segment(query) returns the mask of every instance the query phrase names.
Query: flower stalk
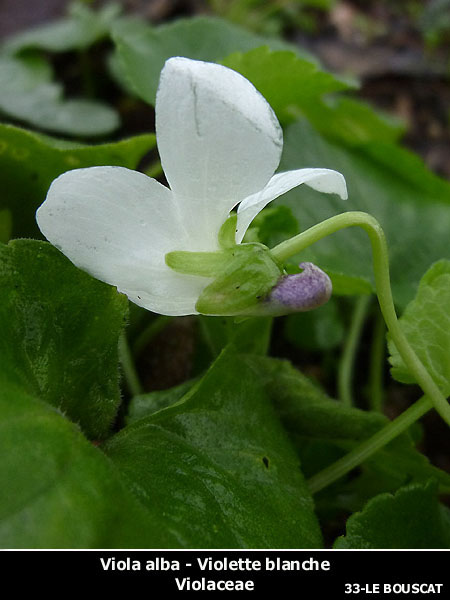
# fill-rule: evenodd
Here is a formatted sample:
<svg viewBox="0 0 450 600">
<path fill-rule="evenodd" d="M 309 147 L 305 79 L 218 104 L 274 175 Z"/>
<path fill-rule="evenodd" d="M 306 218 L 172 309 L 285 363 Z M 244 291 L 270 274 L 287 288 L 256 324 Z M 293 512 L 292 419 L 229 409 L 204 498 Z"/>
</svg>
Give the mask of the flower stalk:
<svg viewBox="0 0 450 600">
<path fill-rule="evenodd" d="M 137 373 L 132 355 L 128 343 L 125 332 L 123 330 L 119 338 L 118 350 L 119 352 L 119 359 L 128 389 L 132 396 L 140 395 L 143 392 L 141 384 Z"/>
<path fill-rule="evenodd" d="M 402 433 L 406 431 L 410 426 L 429 411 L 434 406 L 428 396 L 424 396 L 416 402 L 399 416 L 371 437 L 359 445 L 343 457 L 328 467 L 324 469 L 309 479 L 307 483 L 311 493 L 315 494 L 334 482 L 359 465 Z"/>
<path fill-rule="evenodd" d="M 352 386 L 356 352 L 372 297 L 369 295 L 363 295 L 356 302 L 348 335 L 344 347 L 338 373 L 338 387 L 340 400 L 347 406 L 353 406 L 353 399 Z"/>
<path fill-rule="evenodd" d="M 383 387 L 384 369 L 384 365 L 386 350 L 386 343 L 385 339 L 386 333 L 386 328 L 385 323 L 378 309 L 373 329 L 369 373 L 369 405 L 371 410 L 382 413 L 384 393 Z"/>
<path fill-rule="evenodd" d="M 318 224 L 290 239 L 280 244 L 271 250 L 273 256 L 280 261 L 285 261 L 290 257 L 297 254 L 312 244 L 327 236 L 345 228 L 359 226 L 368 234 L 372 247 L 373 263 L 376 291 L 381 311 L 387 327 L 404 363 L 442 418 L 450 425 L 450 406 L 430 375 L 410 345 L 398 321 L 393 300 L 390 283 L 389 264 L 387 245 L 385 236 L 380 224 L 376 219 L 367 213 L 356 211 L 350 211 L 330 218 Z"/>
<path fill-rule="evenodd" d="M 272 252 L 276 259 L 283 261 L 300 252 L 310 245 L 342 229 L 357 226 L 362 228 L 368 235 L 372 246 L 373 264 L 377 296 L 384 321 L 405 364 L 425 393 L 423 397 L 388 425 L 340 459 L 311 478 L 308 482 L 311 492 L 316 493 L 334 482 L 360 464 L 403 432 L 433 407 L 437 410 L 443 419 L 450 425 L 450 406 L 430 375 L 410 345 L 399 324 L 394 305 L 390 283 L 388 252 L 384 232 L 376 219 L 367 213 L 354 211 L 341 214 L 324 221 L 273 248 Z"/>
</svg>

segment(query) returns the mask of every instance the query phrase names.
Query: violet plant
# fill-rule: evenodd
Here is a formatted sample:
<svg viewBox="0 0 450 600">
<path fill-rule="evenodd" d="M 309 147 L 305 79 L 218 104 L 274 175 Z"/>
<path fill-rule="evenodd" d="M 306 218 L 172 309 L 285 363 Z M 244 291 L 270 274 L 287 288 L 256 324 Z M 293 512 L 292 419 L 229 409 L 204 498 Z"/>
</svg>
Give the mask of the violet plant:
<svg viewBox="0 0 450 600">
<path fill-rule="evenodd" d="M 37 221 L 43 234 L 75 264 L 103 281 L 114 285 L 136 304 L 165 315 L 182 315 L 200 313 L 207 315 L 277 316 L 317 308 L 331 297 L 332 284 L 326 273 L 311 263 L 301 263 L 303 273 L 290 275 L 283 272 L 283 262 L 318 240 L 344 227 L 359 226 L 367 232 L 372 245 L 377 294 L 385 322 L 402 359 L 425 393 L 424 398 L 371 440 L 316 476 L 310 484 L 314 492 L 328 484 L 390 441 L 433 406 L 450 425 L 450 406 L 410 346 L 398 324 L 390 288 L 387 246 L 381 226 L 368 214 L 351 212 L 331 218 L 270 250 L 256 242 L 241 243 L 252 220 L 270 202 L 282 194 L 303 183 L 319 191 L 347 196 L 345 181 L 341 174 L 328 169 L 302 169 L 280 173 L 269 179 L 279 162 L 282 146 L 282 131 L 272 110 L 255 88 L 240 75 L 223 66 L 176 57 L 168 60 L 162 71 L 156 99 L 157 141 L 162 164 L 172 192 L 145 175 L 118 167 L 94 167 L 66 172 L 54 181 L 43 204 L 37 212 Z M 229 214 L 238 205 L 236 218 Z"/>
<path fill-rule="evenodd" d="M 413 300 L 418 274 L 407 280 L 405 255 L 424 260 L 415 243 L 406 248 L 389 204 L 383 224 L 394 247 L 392 287 L 386 235 L 375 215 L 384 193 L 412 194 L 432 190 L 450 196 L 450 187 L 426 173 L 396 145 L 392 131 L 364 108 L 362 121 L 344 116 L 366 140 L 349 147 L 339 126 L 345 109 L 327 107 L 315 89 L 337 90 L 346 85 L 288 50 L 270 51 L 254 39 L 254 48 L 223 58 L 224 66 L 211 56 L 158 56 L 157 34 L 169 44 L 212 27 L 217 38 L 231 39 L 231 30 L 221 22 L 189 20 L 157 33 L 122 25 L 116 12 L 97 31 L 112 33 L 127 81 L 156 111 L 156 141 L 163 171 L 137 172 L 137 162 L 156 142 L 151 134 L 107 145 L 87 146 L 55 140 L 8 125 L 0 125 L 0 176 L 15 181 L 0 223 L 4 239 L 38 234 L 32 221 L 35 208 L 38 227 L 49 242 L 18 239 L 0 247 L 2 287 L 0 319 L 3 324 L 0 417 L 8 434 L 3 438 L 5 462 L 0 481 L 15 472 L 10 494 L 3 501 L 0 544 L 5 547 L 321 547 L 328 523 L 340 510 L 351 516 L 334 547 L 446 547 L 450 539 L 446 514 L 437 494 L 450 491 L 450 475 L 429 462 L 415 446 L 417 421 L 432 409 L 450 426 L 449 312 L 450 264 L 437 245 Z M 289 339 L 301 340 L 315 323 L 325 324 L 325 349 L 337 320 L 333 312 L 345 296 L 359 295 L 338 372 L 342 402 L 331 399 L 323 388 L 287 362 L 267 356 L 272 323 L 285 324 Z M 157 332 L 193 314 L 208 354 L 199 346 L 199 365 L 191 369 L 192 378 L 167 390 L 144 392 L 141 382 L 140 354 L 155 342 Z M 379 302 L 371 361 L 371 395 L 369 411 L 354 407 L 351 385 L 358 342 L 374 291 Z M 381 383 L 387 329 L 392 374 L 399 382 L 419 384 L 423 396 L 390 421 L 382 415 Z M 432 197 L 418 220 L 436 222 L 436 244 L 450 219 L 449 210 Z M 8 68 L 21 59 L 20 37 L 8 50 Z M 329 127 L 337 134 L 331 143 L 309 127 Z M 398 173 L 377 188 L 378 174 L 398 168 Z M 144 64 L 159 64 L 158 70 L 140 66 L 143 47 L 152 49 Z M 411 219 L 413 200 L 402 200 L 397 206 Z M 36 30 L 26 44 L 44 43 Z M 288 126 L 283 157 L 283 132 L 277 116 Z M 117 377 L 119 360 L 125 384 L 120 391 Z M 420 240 L 431 247 L 430 235 L 421 228 Z M 421 513 L 425 505 L 432 526 L 427 529 Z M 347 230 L 362 230 L 366 238 L 355 237 Z M 364 266 L 364 277 L 356 268 L 359 255 Z M 292 211 L 301 216 L 299 234 Z M 405 308 L 399 321 L 395 305 Z"/>
<path fill-rule="evenodd" d="M 269 291 L 283 278 L 282 268 L 260 243 L 240 244 L 254 217 L 270 202 L 282 194 L 303 183 L 317 190 L 346 197 L 345 180 L 340 174 L 328 169 L 301 169 L 272 176 L 279 163 L 282 149 L 282 130 L 271 108 L 250 82 L 237 73 L 223 66 L 178 57 L 169 59 L 162 70 L 156 101 L 156 128 L 159 154 L 171 190 L 143 174 L 117 167 L 95 167 L 67 172 L 54 181 L 43 204 L 37 212 L 37 220 L 42 233 L 75 264 L 102 280 L 115 286 L 138 305 L 163 315 L 185 315 L 199 313 L 213 315 L 272 314 Z M 278 292 L 275 311 L 285 304 L 287 313 L 291 309 Z M 238 205 L 237 221 L 229 212 Z M 330 295 L 319 290 L 319 297 L 326 301 Z M 323 274 L 324 286 L 329 284 Z"/>
</svg>

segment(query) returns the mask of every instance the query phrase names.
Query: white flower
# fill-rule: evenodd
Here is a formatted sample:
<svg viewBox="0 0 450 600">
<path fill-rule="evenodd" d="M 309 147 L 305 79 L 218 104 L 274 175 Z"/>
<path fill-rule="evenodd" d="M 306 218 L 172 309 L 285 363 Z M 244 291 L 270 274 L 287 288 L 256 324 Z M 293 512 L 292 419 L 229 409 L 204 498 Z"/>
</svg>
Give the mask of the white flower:
<svg viewBox="0 0 450 600">
<path fill-rule="evenodd" d="M 159 154 L 170 189 L 144 174 L 124 168 L 108 166 L 72 170 L 63 174 L 52 183 L 45 201 L 37 212 L 37 222 L 43 234 L 77 266 L 99 279 L 115 286 L 133 302 L 155 312 L 168 315 L 196 314 L 196 303 L 202 290 L 211 282 L 211 278 L 179 273 L 166 266 L 165 255 L 172 251 L 219 251 L 218 232 L 232 209 L 239 204 L 236 243 L 240 243 L 251 221 L 269 202 L 303 182 L 317 190 L 346 197 L 345 180 L 341 174 L 327 169 L 301 169 L 273 175 L 279 163 L 282 149 L 282 132 L 274 112 L 260 93 L 241 75 L 220 65 L 174 57 L 167 61 L 162 71 L 156 101 L 156 129 Z"/>
</svg>

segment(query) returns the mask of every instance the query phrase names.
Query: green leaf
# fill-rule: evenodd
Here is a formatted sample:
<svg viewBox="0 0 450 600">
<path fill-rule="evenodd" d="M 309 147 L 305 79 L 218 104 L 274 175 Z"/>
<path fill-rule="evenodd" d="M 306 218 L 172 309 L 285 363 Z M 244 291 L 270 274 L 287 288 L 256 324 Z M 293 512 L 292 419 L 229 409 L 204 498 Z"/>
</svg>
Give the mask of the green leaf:
<svg viewBox="0 0 450 600">
<path fill-rule="evenodd" d="M 273 108 L 282 123 L 287 123 L 301 115 L 306 116 L 316 129 L 324 135 L 346 145 L 356 145 L 370 141 L 396 142 L 404 130 L 404 126 L 398 121 L 389 116 L 377 112 L 361 101 L 353 98 L 329 96 L 331 94 L 357 87 L 356 82 L 337 77 L 323 70 L 317 65 L 291 51 L 271 51 L 266 46 L 245 52 L 235 53 L 225 58 L 221 63 L 239 72 L 252 82 Z"/>
<path fill-rule="evenodd" d="M 299 454 L 305 474 L 309 477 L 328 466 L 362 441 L 370 437 L 390 421 L 378 412 L 369 412 L 346 406 L 330 398 L 318 387 L 287 362 L 269 358 L 253 357 L 245 359 L 257 372 Z M 412 480 L 420 482 L 428 481 L 432 477 L 436 479 L 445 491 L 450 490 L 450 475 L 431 465 L 425 456 L 415 449 L 414 441 L 409 433 L 405 433 L 376 453 L 364 464 L 364 468 L 374 474 L 372 488 L 379 492 L 397 488 Z M 337 490 L 348 492 L 347 480 L 325 490 L 318 497 L 319 502 L 323 502 L 323 498 L 336 504 L 342 502 Z M 354 485 L 350 490 L 353 495 L 356 490 Z M 351 497 L 352 504 L 358 501 Z M 377 485 L 388 486 L 377 489 Z"/>
<path fill-rule="evenodd" d="M 228 344 L 232 344 L 240 353 L 266 355 L 269 348 L 273 319 L 269 317 L 263 317 L 236 319 L 233 317 L 211 317 L 199 315 L 198 319 L 199 321 L 201 332 L 210 351 L 212 357 L 216 358 L 220 353 Z"/>
<path fill-rule="evenodd" d="M 0 110 L 10 118 L 19 120 L 43 130 L 81 137 L 92 137 L 109 134 L 119 127 L 119 116 L 114 109 L 100 102 L 82 99 L 64 100 L 61 86 L 51 81 L 51 73 L 50 68 L 43 59 L 17 58 L 5 56 L 0 56 Z"/>
<path fill-rule="evenodd" d="M 298 115 L 300 109 L 306 108 L 317 104 L 324 94 L 345 90 L 350 87 L 349 83 L 332 75 L 332 74 L 322 70 L 314 63 L 291 51 L 272 51 L 267 47 L 252 49 L 246 53 L 238 52 L 222 60 L 222 64 L 239 72 L 252 82 L 266 99 L 282 122 L 292 121 L 294 117 Z"/>
<path fill-rule="evenodd" d="M 11 211 L 7 209 L 2 209 L 4 210 L 0 210 L 0 243 L 4 243 L 8 242 L 11 237 L 12 229 L 12 218 Z"/>
<path fill-rule="evenodd" d="M 347 296 L 350 295 L 369 295 L 374 292 L 374 287 L 367 277 L 367 278 L 359 276 L 352 276 L 348 275 L 328 269 L 324 269 L 330 278 L 332 282 L 333 295 Z M 297 267 L 291 271 L 288 267 L 292 265 L 292 263 L 286 267 L 289 272 L 296 272 L 298 271 Z"/>
<path fill-rule="evenodd" d="M 118 469 L 128 477 L 130 485 L 143 504 L 159 507 L 166 528 L 173 532 L 183 547 L 220 548 L 305 548 L 321 546 L 320 535 L 310 496 L 300 472 L 297 459 L 260 385 L 259 378 L 231 349 L 222 354 L 204 378 L 188 392 L 182 401 L 130 425 L 105 444 L 105 451 Z"/>
<path fill-rule="evenodd" d="M 179 385 L 166 390 L 158 390 L 145 394 L 134 396 L 129 404 L 127 418 L 127 425 L 144 417 L 149 416 L 158 411 L 168 407 L 174 404 L 183 398 L 195 384 L 197 379 L 186 381 Z"/>
<path fill-rule="evenodd" d="M 1 324 L 0 353 L 2 360 L 0 378 L 2 382 L 14 383 L 28 394 L 51 404 L 81 426 L 87 436 L 96 439 L 106 436 L 116 413 L 120 399 L 118 384 L 118 338 L 127 314 L 127 300 L 113 288 L 96 280 L 76 268 L 50 244 L 31 240 L 17 240 L 6 246 L 0 246 L 0 320 Z"/>
<path fill-rule="evenodd" d="M 5 47 L 6 52 L 15 53 L 30 49 L 37 49 L 52 52 L 65 52 L 75 50 L 84 50 L 96 42 L 107 36 L 112 25 L 121 11 L 120 4 L 109 4 L 96 11 L 91 10 L 85 3 L 77 2 L 69 5 L 68 16 L 17 34 L 7 40 Z"/>
<path fill-rule="evenodd" d="M 2 382 L 0 389 L 0 488 L 0 548 L 121 548 L 176 547 L 178 540 L 168 531 L 162 530 L 157 508 L 144 509 L 126 488 L 118 473 L 101 451 L 88 442 L 74 425 L 60 415 L 57 410 L 35 398 L 13 384 Z"/>
<path fill-rule="evenodd" d="M 298 347 L 309 350 L 326 350 L 331 349 L 339 345 L 343 340 L 345 328 L 338 311 L 336 302 L 332 299 L 327 303 L 318 309 L 305 313 L 300 313 L 289 316 L 285 319 L 284 329 L 287 340 Z"/>
<path fill-rule="evenodd" d="M 445 396 L 450 396 L 450 261 L 442 260 L 435 263 L 422 278 L 416 297 L 409 304 L 400 318 L 400 324 L 409 342 L 423 364 Z M 394 378 L 404 383 L 412 383 L 416 381 L 403 362 L 392 339 L 389 339 L 390 361 L 392 365 L 391 373 Z"/>
<path fill-rule="evenodd" d="M 273 49 L 294 50 L 300 55 L 299 49 L 276 38 L 263 37 L 249 32 L 218 18 L 208 17 L 195 17 L 197 18 L 182 19 L 166 25 L 145 28 L 140 24 L 118 24 L 113 30 L 113 37 L 122 66 L 118 71 L 129 80 L 139 96 L 151 104 L 154 104 L 160 72 L 166 60 L 173 56 L 183 56 L 188 58 L 216 62 L 237 51 L 246 51 L 265 44 Z M 308 55 L 306 58 L 314 64 L 315 60 Z"/>
<path fill-rule="evenodd" d="M 369 502 L 362 512 L 351 516 L 347 522 L 347 533 L 345 537 L 338 538 L 334 548 L 345 549 L 433 549 L 450 547 L 450 523 L 446 508 L 439 504 L 437 494 L 437 487 L 433 482 L 426 485 L 415 484 L 400 489 L 395 495 L 385 494 L 376 497 Z"/>
<path fill-rule="evenodd" d="M 0 248 L 0 356 L 0 455 L 0 546 L 8 548 L 86 548 L 177 547 L 178 541 L 162 524 L 157 506 L 143 507 L 127 489 L 118 472 L 100 450 L 86 440 L 72 420 L 77 422 L 89 436 L 98 439 L 107 433 L 119 403 L 117 346 L 127 309 L 127 301 L 112 288 L 95 280 L 76 268 L 50 244 L 28 240 L 18 240 Z"/>
<path fill-rule="evenodd" d="M 0 125 L 0 177 L 2 181 L 2 193 L 0 197 L 0 209 L 9 209 L 13 217 L 12 235 L 16 237 L 25 236 L 35 237 L 41 235 L 35 221 L 35 211 L 44 200 L 48 189 L 53 179 L 70 169 L 101 165 L 118 165 L 130 168 L 135 168 L 143 155 L 155 146 L 155 135 L 142 135 L 118 142 L 103 145 L 91 146 L 57 140 L 8 125 Z"/>
<path fill-rule="evenodd" d="M 266 208 L 255 217 L 245 235 L 244 242 L 259 242 L 270 248 L 299 233 L 299 226 L 297 220 L 294 216 L 289 208 L 284 206 Z"/>
<path fill-rule="evenodd" d="M 405 128 L 404 124 L 390 116 L 376 111 L 368 105 L 358 99 L 346 97 L 326 98 L 324 102 L 311 103 L 302 107 L 304 113 L 317 131 L 326 137 L 344 145 L 357 146 L 362 143 L 371 142 L 383 142 L 392 143 L 398 141 Z"/>
<path fill-rule="evenodd" d="M 369 212 L 380 221 L 388 240 L 391 269 L 391 279 L 395 302 L 403 308 L 415 294 L 420 276 L 436 259 L 450 257 L 450 247 L 448 243 L 448 232 L 450 228 L 450 185 L 428 171 L 418 157 L 390 143 L 372 142 L 346 149 L 326 141 L 304 121 L 300 121 L 287 128 L 281 171 L 303 167 L 322 167 L 338 170 L 346 177 L 349 193 L 349 200 L 344 202 L 334 195 L 321 194 L 302 186 L 279 199 L 277 203 L 289 206 L 304 228 L 314 225 L 323 220 L 347 210 L 357 210 Z M 370 243 L 365 233 L 354 227 L 328 237 L 302 252 L 301 259 L 313 262 L 325 270 L 373 281 Z M 293 257 L 293 261 L 298 262 L 300 257 Z"/>
<path fill-rule="evenodd" d="M 388 420 L 380 413 L 364 411 L 348 406 L 331 398 L 317 385 L 310 380 L 288 362 L 270 358 L 255 358 L 251 360 L 255 368 L 261 372 L 266 388 L 274 403 L 281 419 L 289 431 L 296 435 L 335 441 L 350 441 L 354 442 L 365 439 L 380 429 Z"/>
</svg>

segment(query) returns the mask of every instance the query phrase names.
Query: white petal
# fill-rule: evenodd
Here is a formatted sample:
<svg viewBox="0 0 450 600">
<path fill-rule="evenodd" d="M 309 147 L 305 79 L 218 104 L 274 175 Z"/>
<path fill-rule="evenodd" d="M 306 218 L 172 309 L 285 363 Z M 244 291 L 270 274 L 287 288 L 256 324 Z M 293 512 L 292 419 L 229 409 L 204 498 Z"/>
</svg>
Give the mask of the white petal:
<svg viewBox="0 0 450 600">
<path fill-rule="evenodd" d="M 195 314 L 195 304 L 202 289 L 209 283 L 209 279 L 178 274 L 166 266 L 164 258 L 167 252 L 180 249 L 187 250 L 193 249 L 179 219 L 179 215 L 170 190 L 156 181 L 140 173 L 120 167 L 94 167 L 66 172 L 55 180 L 50 187 L 46 200 L 37 211 L 37 221 L 42 233 L 76 265 L 99 279 L 115 286 L 135 303 L 155 312 L 172 315 Z"/>
<path fill-rule="evenodd" d="M 181 204 L 187 228 L 206 238 L 202 250 L 213 249 L 218 231 L 233 206 L 246 197 L 265 186 L 278 166 L 282 148 L 282 132 L 274 113 L 264 98 L 249 81 L 235 71 L 220 65 L 176 57 L 168 60 L 162 71 L 156 101 L 156 126 L 158 147 L 164 171 L 171 188 Z"/>
<path fill-rule="evenodd" d="M 243 200 L 238 208 L 238 214 L 236 240 L 238 244 L 241 242 L 249 225 L 255 217 L 268 203 L 292 189 L 303 183 L 316 190 L 321 192 L 338 194 L 342 199 L 347 199 L 347 191 L 345 179 L 342 174 L 333 170 L 317 168 L 307 168 L 280 173 L 273 176 L 265 188 Z"/>
</svg>

